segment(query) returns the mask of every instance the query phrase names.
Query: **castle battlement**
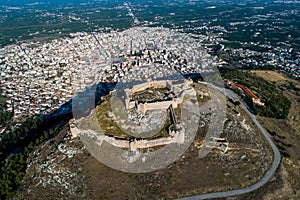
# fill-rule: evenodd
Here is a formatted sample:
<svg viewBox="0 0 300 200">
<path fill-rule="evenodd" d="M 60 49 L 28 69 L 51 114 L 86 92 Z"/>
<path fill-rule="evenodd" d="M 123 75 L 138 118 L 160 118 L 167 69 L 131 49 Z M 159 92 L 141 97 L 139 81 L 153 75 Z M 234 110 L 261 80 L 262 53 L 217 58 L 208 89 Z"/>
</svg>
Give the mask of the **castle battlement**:
<svg viewBox="0 0 300 200">
<path fill-rule="evenodd" d="M 164 80 L 156 81 L 148 80 L 148 82 L 136 85 L 134 85 L 131 89 L 129 88 L 125 89 L 125 106 L 128 110 L 133 108 L 136 107 L 138 111 L 144 114 L 148 111 L 151 110 L 166 109 L 170 107 L 172 104 L 173 108 L 177 108 L 179 104 L 181 104 L 183 100 L 185 95 L 188 94 L 194 95 L 195 92 L 189 86 L 193 83 L 192 80 L 185 79 L 183 80 Z M 167 88 L 171 92 L 175 94 L 175 96 L 172 100 L 162 101 L 153 102 L 149 103 L 150 102 L 141 103 L 134 101 L 132 101 L 131 97 L 134 93 L 146 90 L 146 89 L 150 88 L 154 88 L 152 89 L 161 88 Z"/>
</svg>

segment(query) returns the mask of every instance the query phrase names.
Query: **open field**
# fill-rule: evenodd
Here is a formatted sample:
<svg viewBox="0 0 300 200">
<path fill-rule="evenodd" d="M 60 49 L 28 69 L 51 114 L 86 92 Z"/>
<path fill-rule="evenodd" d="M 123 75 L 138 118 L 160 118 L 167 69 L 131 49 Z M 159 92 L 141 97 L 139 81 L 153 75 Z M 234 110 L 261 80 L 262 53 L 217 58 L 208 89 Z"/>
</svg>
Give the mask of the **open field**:
<svg viewBox="0 0 300 200">
<path fill-rule="evenodd" d="M 265 79 L 265 80 L 273 82 L 278 81 L 285 81 L 290 79 L 284 76 L 284 75 L 279 73 L 275 71 L 267 70 L 252 70 L 251 72 Z"/>
<path fill-rule="evenodd" d="M 267 70 L 251 70 L 251 71 L 253 74 L 263 78 L 264 79 L 270 82 L 291 82 L 295 84 L 297 88 L 299 88 L 300 90 L 300 82 L 292 79 L 288 77 L 281 73 L 275 71 Z"/>
</svg>

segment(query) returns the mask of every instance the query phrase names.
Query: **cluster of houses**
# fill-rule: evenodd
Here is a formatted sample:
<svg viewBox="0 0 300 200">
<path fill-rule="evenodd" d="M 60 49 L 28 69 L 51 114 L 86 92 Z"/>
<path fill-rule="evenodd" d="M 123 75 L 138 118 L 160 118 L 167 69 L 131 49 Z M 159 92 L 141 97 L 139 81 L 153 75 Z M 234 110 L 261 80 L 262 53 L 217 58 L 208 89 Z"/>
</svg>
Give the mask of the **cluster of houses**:
<svg viewBox="0 0 300 200">
<path fill-rule="evenodd" d="M 68 37 L 54 40 L 48 43 L 35 42 L 25 42 L 21 44 L 6 46 L 0 50 L 0 66 L 2 95 L 8 97 L 7 104 L 7 110 L 13 113 L 15 118 L 23 115 L 46 114 L 58 108 L 64 103 L 72 98 L 78 92 L 95 83 L 111 81 L 116 82 L 120 80 L 129 81 L 133 79 L 143 79 L 150 75 L 154 76 L 169 75 L 175 71 L 181 73 L 202 73 L 209 72 L 213 66 L 220 64 L 204 50 L 199 49 L 200 44 L 194 39 L 187 34 L 179 33 L 169 29 L 159 28 L 135 27 L 122 32 L 98 33 L 86 33 L 82 32 L 72 34 Z M 156 65 L 150 69 L 148 65 Z M 157 66 L 161 69 L 156 71 Z"/>
<path fill-rule="evenodd" d="M 300 60 L 300 53 L 295 50 L 296 49 L 290 48 L 277 47 L 270 51 L 260 52 L 242 48 L 236 49 L 231 49 L 227 48 L 223 50 L 229 52 L 229 55 L 233 57 L 239 57 L 239 62 L 242 67 L 255 68 L 259 69 L 262 67 L 272 67 L 283 72 L 288 72 L 293 78 L 300 79 L 300 70 L 299 66 Z"/>
</svg>

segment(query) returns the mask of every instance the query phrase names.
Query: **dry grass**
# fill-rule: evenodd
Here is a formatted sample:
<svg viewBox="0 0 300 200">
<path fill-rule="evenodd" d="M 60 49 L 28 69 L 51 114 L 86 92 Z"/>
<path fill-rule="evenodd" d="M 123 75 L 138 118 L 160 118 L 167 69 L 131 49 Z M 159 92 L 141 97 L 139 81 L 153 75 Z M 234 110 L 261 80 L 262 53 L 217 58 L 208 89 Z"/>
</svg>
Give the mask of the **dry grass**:
<svg viewBox="0 0 300 200">
<path fill-rule="evenodd" d="M 267 70 L 252 70 L 251 72 L 255 75 L 256 75 L 270 82 L 293 82 L 296 86 L 296 87 L 300 88 L 300 82 L 297 81 L 285 76 L 285 75 L 275 71 Z"/>
<path fill-rule="evenodd" d="M 283 81 L 288 80 L 290 79 L 284 76 L 284 75 L 279 73 L 275 71 L 265 70 L 252 70 L 251 72 L 263 78 L 268 81 L 274 82 L 279 81 Z"/>
<path fill-rule="evenodd" d="M 103 131 L 104 134 L 112 134 L 119 137 L 126 137 L 126 134 L 123 134 L 123 132 L 121 129 L 114 120 L 113 120 L 108 116 L 108 112 L 111 111 L 111 102 L 109 101 L 105 101 L 99 106 L 97 106 L 96 111 L 97 118 L 102 131 Z"/>
</svg>

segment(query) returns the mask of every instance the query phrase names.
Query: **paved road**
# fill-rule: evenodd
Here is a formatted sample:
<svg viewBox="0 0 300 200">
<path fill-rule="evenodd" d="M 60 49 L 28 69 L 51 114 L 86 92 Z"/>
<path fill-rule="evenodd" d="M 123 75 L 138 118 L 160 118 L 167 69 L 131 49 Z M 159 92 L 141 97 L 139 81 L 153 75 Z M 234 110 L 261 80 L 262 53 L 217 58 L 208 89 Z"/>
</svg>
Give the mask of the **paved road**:
<svg viewBox="0 0 300 200">
<path fill-rule="evenodd" d="M 272 165 L 261 180 L 255 184 L 245 188 L 223 192 L 221 192 L 211 193 L 198 195 L 184 198 L 181 200 L 193 200 L 215 198 L 219 198 L 239 195 L 251 192 L 259 188 L 265 184 L 272 178 L 280 163 L 281 158 L 280 153 L 277 147 L 270 138 L 268 133 L 257 120 L 255 116 L 251 113 L 250 113 L 246 107 L 239 99 L 235 93 L 230 90 L 213 86 L 211 86 L 221 91 L 231 98 L 235 100 L 237 100 L 241 103 L 240 106 L 247 112 L 261 132 L 269 143 L 273 151 L 274 155 L 274 159 Z"/>
</svg>

